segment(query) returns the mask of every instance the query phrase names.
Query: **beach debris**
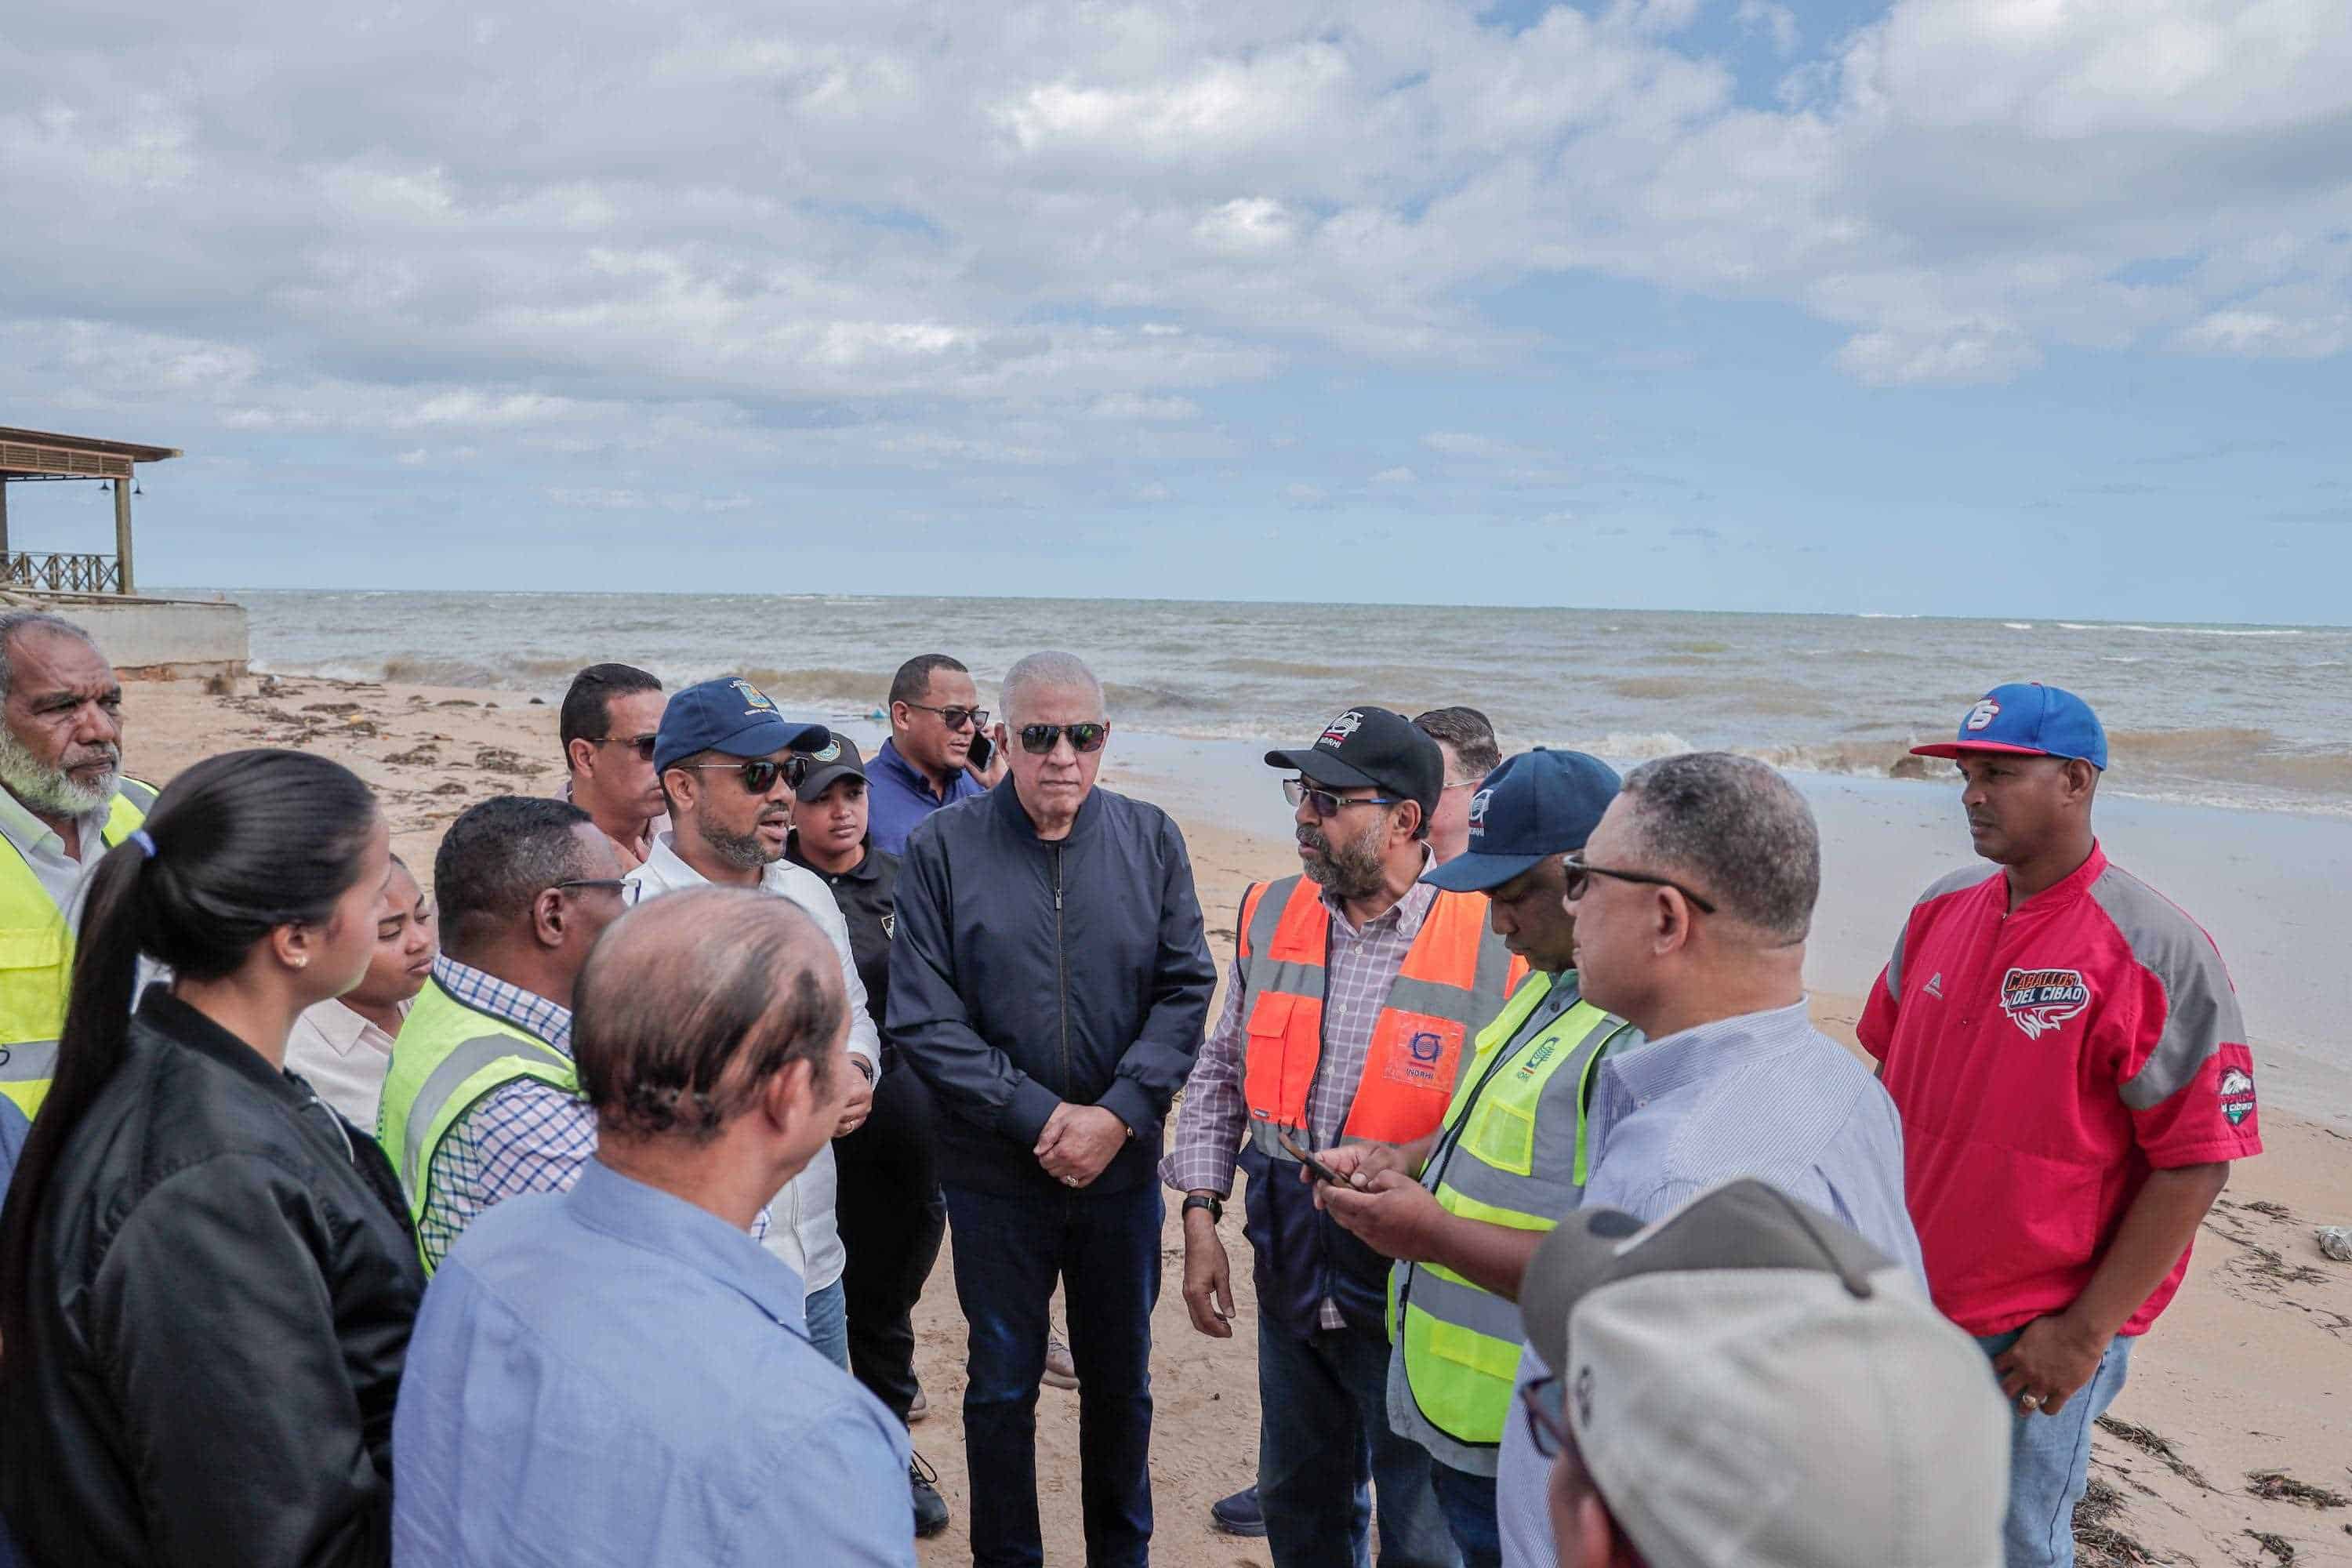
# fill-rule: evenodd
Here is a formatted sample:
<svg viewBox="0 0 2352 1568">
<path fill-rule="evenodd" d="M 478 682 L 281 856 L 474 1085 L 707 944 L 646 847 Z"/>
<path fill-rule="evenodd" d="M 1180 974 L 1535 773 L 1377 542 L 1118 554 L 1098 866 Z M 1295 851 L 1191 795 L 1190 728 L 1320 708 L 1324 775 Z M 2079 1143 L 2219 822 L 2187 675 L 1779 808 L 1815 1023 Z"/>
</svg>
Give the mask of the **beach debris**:
<svg viewBox="0 0 2352 1568">
<path fill-rule="evenodd" d="M 338 701 L 334 702 L 316 702 L 304 705 L 302 711 L 347 716 L 357 715 L 362 711 L 362 706 L 358 702 Z"/>
<path fill-rule="evenodd" d="M 541 767 L 530 762 L 519 753 L 507 748 L 492 747 L 478 751 L 473 765 L 483 771 L 513 775 L 528 776 L 543 771 Z"/>
<path fill-rule="evenodd" d="M 442 708 L 477 708 L 481 705 L 472 700 L 461 699 L 449 699 L 437 701 L 433 705 Z"/>
<path fill-rule="evenodd" d="M 463 784 L 455 781 L 449 781 L 436 786 L 427 793 L 438 796 L 461 795 L 467 792 Z"/>
<path fill-rule="evenodd" d="M 428 740 L 409 750 L 388 754 L 383 760 L 387 765 L 424 765 L 436 763 L 441 760 L 432 742 Z"/>
<path fill-rule="evenodd" d="M 2327 1489 L 2295 1479 L 2278 1471 L 2250 1471 L 2248 1490 L 2255 1496 L 2271 1500 L 2287 1500 L 2318 1510 L 2342 1508 L 2352 1504 L 2352 1498 Z"/>
<path fill-rule="evenodd" d="M 2294 1562 L 2296 1554 L 2294 1546 L 2283 1537 L 2273 1532 L 2247 1530 L 2242 1532 L 2253 1540 L 2274 1557 L 2281 1565 L 2290 1564 Z"/>
<path fill-rule="evenodd" d="M 2252 1200 L 2238 1205 L 2245 1210 L 2280 1220 L 2291 1219 L 2291 1211 L 2284 1205 L 2266 1200 Z"/>
<path fill-rule="evenodd" d="M 2103 1414 L 2097 1418 L 2096 1425 L 2112 1436 L 2158 1458 L 2175 1473 L 2201 1489 L 2215 1489 L 2197 1468 L 2183 1459 L 2168 1441 L 2151 1430 Z"/>
<path fill-rule="evenodd" d="M 2072 1530 L 2076 1548 L 2076 1561 L 2085 1568 L 2145 1568 L 2155 1561 L 2143 1544 L 2108 1521 L 2123 1511 L 2126 1500 L 2115 1488 L 2098 1476 L 2091 1477 L 2072 1517 Z"/>
<path fill-rule="evenodd" d="M 2321 1252 L 2328 1258 L 2342 1262 L 2352 1262 L 2352 1226 L 2339 1226 L 2315 1227 L 2315 1235 Z"/>
</svg>

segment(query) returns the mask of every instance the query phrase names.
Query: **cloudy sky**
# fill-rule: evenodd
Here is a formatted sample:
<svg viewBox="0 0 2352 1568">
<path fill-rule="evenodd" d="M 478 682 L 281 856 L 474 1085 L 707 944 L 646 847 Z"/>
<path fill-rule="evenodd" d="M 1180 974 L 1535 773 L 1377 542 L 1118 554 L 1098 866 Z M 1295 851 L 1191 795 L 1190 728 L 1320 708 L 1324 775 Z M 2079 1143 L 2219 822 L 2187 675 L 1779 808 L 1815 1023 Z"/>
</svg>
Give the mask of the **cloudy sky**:
<svg viewBox="0 0 2352 1568">
<path fill-rule="evenodd" d="M 2301 621 L 2352 619 L 2352 33 L 2343 0 L 1691 0 L 1082 3 L 269 4 L 84 0 L 17 10 L 0 72 L 0 421 L 184 447 L 142 479 L 142 575 L 187 584 L 834 590 L 1395 600 Z M 93 486 L 12 486 L 16 548 L 107 549 L 109 510 Z"/>
</svg>

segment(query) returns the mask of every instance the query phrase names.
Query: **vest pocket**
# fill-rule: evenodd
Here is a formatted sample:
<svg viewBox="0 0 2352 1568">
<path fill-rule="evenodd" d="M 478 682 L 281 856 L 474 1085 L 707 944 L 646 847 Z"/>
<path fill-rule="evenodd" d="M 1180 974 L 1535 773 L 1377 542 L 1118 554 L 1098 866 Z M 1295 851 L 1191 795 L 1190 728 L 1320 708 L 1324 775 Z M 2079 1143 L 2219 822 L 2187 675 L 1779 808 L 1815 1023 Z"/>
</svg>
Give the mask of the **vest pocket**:
<svg viewBox="0 0 2352 1568">
<path fill-rule="evenodd" d="M 63 976 L 69 954 L 62 919 L 50 926 L 26 928 L 0 928 L 0 1043 L 55 1038 L 60 1031 L 65 998 L 57 981 Z"/>
<path fill-rule="evenodd" d="M 1429 1317 L 1428 1348 L 1434 1356 L 1465 1366 L 1483 1375 L 1509 1382 L 1515 1381 L 1522 1349 L 1517 1342 L 1507 1343 L 1462 1326 Z"/>
<path fill-rule="evenodd" d="M 1490 1166 L 1522 1177 L 1533 1174 L 1537 1124 L 1534 1111 L 1499 1099 L 1482 1097 L 1472 1132 L 1466 1142 L 1467 1151 Z"/>
</svg>

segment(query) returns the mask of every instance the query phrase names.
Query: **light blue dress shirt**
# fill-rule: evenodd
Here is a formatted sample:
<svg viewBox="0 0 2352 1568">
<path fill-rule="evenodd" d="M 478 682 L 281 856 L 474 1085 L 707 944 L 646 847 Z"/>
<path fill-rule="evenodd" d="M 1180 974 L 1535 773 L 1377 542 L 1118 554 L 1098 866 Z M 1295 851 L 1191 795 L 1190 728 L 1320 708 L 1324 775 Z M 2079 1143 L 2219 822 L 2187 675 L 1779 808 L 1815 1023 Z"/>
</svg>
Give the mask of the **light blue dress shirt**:
<svg viewBox="0 0 2352 1568">
<path fill-rule="evenodd" d="M 907 1435 L 882 1405 L 809 1343 L 801 1279 L 788 1266 L 718 1216 L 592 1161 L 570 1192 L 517 1196 L 477 1216 L 436 1273 L 415 1329 L 394 1420 L 394 1563 L 422 1568 L 495 1568 L 735 1564 L 912 1568 L 915 1562 Z"/>
<path fill-rule="evenodd" d="M 1651 1223 L 1726 1180 L 1750 1175 L 1837 1217 L 1926 1284 L 1921 1251 L 1905 1201 L 1903 1141 L 1896 1110 L 1878 1081 L 1851 1053 L 1812 1026 L 1803 1001 L 1789 1007 L 1719 1020 L 1607 1057 L 1597 1071 L 1588 1126 L 1593 1162 L 1581 1205 L 1619 1209 Z M 1546 1498 L 1551 1464 L 1537 1453 L 1515 1408 L 1498 1452 L 1497 1508 L 1505 1568 L 1552 1568 L 1556 1559 Z M 1545 1375 L 1546 1369 L 1531 1350 L 1523 1350 L 1518 1383 Z"/>
</svg>

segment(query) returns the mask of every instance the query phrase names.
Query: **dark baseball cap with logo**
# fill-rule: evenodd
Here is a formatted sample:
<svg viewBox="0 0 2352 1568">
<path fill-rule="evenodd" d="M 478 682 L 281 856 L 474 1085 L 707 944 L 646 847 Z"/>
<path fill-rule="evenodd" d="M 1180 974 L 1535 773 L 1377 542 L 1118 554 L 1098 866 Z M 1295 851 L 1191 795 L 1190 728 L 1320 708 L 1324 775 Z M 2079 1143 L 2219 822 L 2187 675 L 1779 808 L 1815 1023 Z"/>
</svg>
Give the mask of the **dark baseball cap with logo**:
<svg viewBox="0 0 2352 1568">
<path fill-rule="evenodd" d="M 2109 754 L 2103 727 L 2088 703 L 2072 692 L 2037 683 L 2018 682 L 1998 686 L 1974 704 L 1962 718 L 1956 741 L 1914 747 L 1914 755 L 1949 758 L 1982 753 L 2049 756 L 2086 762 L 2104 773 Z"/>
<path fill-rule="evenodd" d="M 810 772 L 794 792 L 796 798 L 803 803 L 815 802 L 835 783 L 845 777 L 855 777 L 862 780 L 866 776 L 859 749 L 845 736 L 834 732 L 825 745 L 809 752 L 812 763 Z"/>
<path fill-rule="evenodd" d="M 1295 770 L 1315 784 L 1336 788 L 1372 787 L 1388 795 L 1419 803 L 1425 819 L 1434 809 L 1444 784 L 1444 756 L 1436 742 L 1400 713 L 1374 706 L 1351 707 L 1330 721 L 1310 748 L 1270 751 L 1264 755 L 1268 766 Z"/>
<path fill-rule="evenodd" d="M 1581 848 L 1622 786 L 1617 771 L 1597 758 L 1577 751 L 1538 749 L 1506 759 L 1487 778 L 1470 802 L 1467 847 L 1465 852 L 1423 874 L 1421 881 L 1454 891 L 1484 891 L 1500 886 L 1552 856 Z"/>
<path fill-rule="evenodd" d="M 763 757 L 786 749 L 814 751 L 831 742 L 832 733 L 824 724 L 787 720 L 770 700 L 746 679 L 719 678 L 688 687 L 671 697 L 658 727 L 654 763 L 663 771 L 687 757 L 709 750 L 743 759 Z"/>
</svg>

